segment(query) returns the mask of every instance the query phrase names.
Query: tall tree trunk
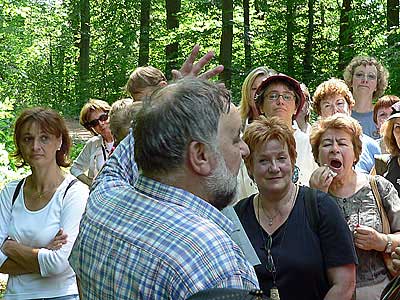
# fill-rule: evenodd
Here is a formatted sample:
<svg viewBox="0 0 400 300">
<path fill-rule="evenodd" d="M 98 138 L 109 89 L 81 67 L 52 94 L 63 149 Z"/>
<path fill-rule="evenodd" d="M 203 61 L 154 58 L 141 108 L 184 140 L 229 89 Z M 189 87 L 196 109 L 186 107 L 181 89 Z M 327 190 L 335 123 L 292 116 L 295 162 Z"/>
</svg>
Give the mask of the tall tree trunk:
<svg viewBox="0 0 400 300">
<path fill-rule="evenodd" d="M 229 90 L 231 86 L 232 72 L 232 52 L 233 30 L 233 0 L 222 0 L 222 32 L 220 46 L 220 56 L 219 58 L 220 64 L 224 65 L 224 69 L 219 78 L 223 81 Z"/>
<path fill-rule="evenodd" d="M 303 82 L 307 83 L 308 85 L 310 81 L 312 76 L 312 70 L 313 52 L 312 54 L 313 47 L 313 43 L 314 25 L 313 20 L 314 22 L 314 6 L 315 0 L 308 0 L 308 26 L 307 37 L 304 49 L 303 70 Z"/>
<path fill-rule="evenodd" d="M 286 30 L 287 34 L 286 38 L 287 58 L 287 72 L 292 75 L 293 75 L 294 67 L 294 47 L 293 43 L 294 17 L 294 0 L 286 0 L 286 20 L 287 28 Z"/>
<path fill-rule="evenodd" d="M 179 24 L 178 15 L 180 11 L 181 7 L 181 0 L 166 0 L 166 15 L 167 13 L 166 19 L 167 31 L 170 32 L 179 28 Z M 177 64 L 178 54 L 179 43 L 177 39 L 172 43 L 168 44 L 165 49 L 166 57 L 166 66 L 165 71 L 167 77 L 170 78 L 172 70 L 177 68 Z"/>
<path fill-rule="evenodd" d="M 251 59 L 251 44 L 250 25 L 250 21 L 249 4 L 249 0 L 243 0 L 244 20 L 244 41 L 245 61 L 245 65 L 246 73 L 249 72 L 252 66 Z"/>
<path fill-rule="evenodd" d="M 354 53 L 353 52 L 354 47 L 353 42 L 353 38 L 351 24 L 351 20 L 350 16 L 352 8 L 352 0 L 343 0 L 340 16 L 340 20 L 339 43 L 339 51 L 338 72 L 342 72 L 352 58 Z"/>
<path fill-rule="evenodd" d="M 150 22 L 150 14 L 151 0 L 141 0 L 141 5 L 140 26 L 139 49 L 139 57 L 138 66 L 144 66 L 148 65 L 149 59 L 149 44 Z"/>
<path fill-rule="evenodd" d="M 394 30 L 399 28 L 399 0 L 387 0 L 387 29 L 389 33 L 387 40 L 389 47 L 391 47 L 395 45 L 396 41 L 396 37 L 394 33 Z"/>
<path fill-rule="evenodd" d="M 89 58 L 90 36 L 90 11 L 89 0 L 81 0 L 81 36 L 80 47 L 79 66 L 80 98 L 80 102 L 81 104 L 85 103 L 88 99 L 90 94 L 89 77 Z"/>
</svg>

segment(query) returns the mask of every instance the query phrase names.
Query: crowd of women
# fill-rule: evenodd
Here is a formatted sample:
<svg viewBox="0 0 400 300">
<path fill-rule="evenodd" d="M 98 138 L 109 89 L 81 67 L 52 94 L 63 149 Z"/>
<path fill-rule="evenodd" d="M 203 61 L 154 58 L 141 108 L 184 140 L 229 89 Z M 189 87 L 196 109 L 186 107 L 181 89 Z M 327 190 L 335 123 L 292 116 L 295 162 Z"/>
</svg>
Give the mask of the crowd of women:
<svg viewBox="0 0 400 300">
<path fill-rule="evenodd" d="M 268 295 L 278 293 L 281 299 L 379 299 L 393 276 L 398 276 L 391 257 L 399 258 L 400 245 L 400 101 L 396 96 L 384 94 L 388 81 L 388 72 L 376 59 L 369 57 L 355 57 L 346 68 L 343 76 L 344 80 L 332 78 L 320 84 L 312 96 L 305 85 L 288 76 L 264 67 L 253 69 L 244 80 L 240 108 L 244 132 L 243 138 L 251 152 L 244 160 L 238 181 L 240 196 L 235 205 L 235 210 L 261 263 L 255 269 L 262 291 Z M 93 134 L 71 166 L 69 175 L 65 168 L 70 166 L 69 156 L 71 141 L 64 121 L 57 112 L 48 108 L 30 108 L 23 111 L 16 120 L 14 133 L 15 157 L 21 166 L 29 166 L 32 174 L 21 180 L 11 182 L 0 192 L 0 238 L 3 242 L 0 253 L 0 272 L 9 274 L 6 299 L 79 299 L 75 275 L 68 263 L 68 258 L 79 229 L 79 222 L 84 211 L 89 189 L 105 162 L 128 132 L 135 115 L 142 106 L 142 100 L 156 89 L 168 84 L 163 73 L 152 67 L 136 68 L 129 78 L 126 88 L 131 98 L 118 100 L 111 106 L 105 101 L 92 99 L 82 107 L 79 123 Z M 317 119 L 311 123 L 312 109 Z"/>
</svg>

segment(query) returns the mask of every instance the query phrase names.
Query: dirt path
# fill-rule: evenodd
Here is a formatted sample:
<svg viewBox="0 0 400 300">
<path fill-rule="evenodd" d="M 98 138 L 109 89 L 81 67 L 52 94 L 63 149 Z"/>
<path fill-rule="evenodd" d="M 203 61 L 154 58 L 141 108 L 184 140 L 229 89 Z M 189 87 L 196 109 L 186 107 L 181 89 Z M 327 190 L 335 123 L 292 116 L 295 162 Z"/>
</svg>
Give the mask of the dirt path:
<svg viewBox="0 0 400 300">
<path fill-rule="evenodd" d="M 92 136 L 90 132 L 86 130 L 83 126 L 80 125 L 78 120 L 74 119 L 66 119 L 67 126 L 74 144 L 82 142 L 85 142 Z"/>
</svg>

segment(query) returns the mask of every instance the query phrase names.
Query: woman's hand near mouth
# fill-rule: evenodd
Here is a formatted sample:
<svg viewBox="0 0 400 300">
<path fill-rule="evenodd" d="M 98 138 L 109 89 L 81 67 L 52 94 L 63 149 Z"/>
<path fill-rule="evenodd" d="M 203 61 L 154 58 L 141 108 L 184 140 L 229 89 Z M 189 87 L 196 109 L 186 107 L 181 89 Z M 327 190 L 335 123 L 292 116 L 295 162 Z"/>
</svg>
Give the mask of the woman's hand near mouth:
<svg viewBox="0 0 400 300">
<path fill-rule="evenodd" d="M 333 179 L 337 174 L 330 169 L 327 165 L 323 165 L 315 170 L 311 176 L 310 179 L 309 183 L 311 188 L 319 189 L 320 190 L 327 193 L 329 189 L 330 184 L 332 183 Z"/>
</svg>

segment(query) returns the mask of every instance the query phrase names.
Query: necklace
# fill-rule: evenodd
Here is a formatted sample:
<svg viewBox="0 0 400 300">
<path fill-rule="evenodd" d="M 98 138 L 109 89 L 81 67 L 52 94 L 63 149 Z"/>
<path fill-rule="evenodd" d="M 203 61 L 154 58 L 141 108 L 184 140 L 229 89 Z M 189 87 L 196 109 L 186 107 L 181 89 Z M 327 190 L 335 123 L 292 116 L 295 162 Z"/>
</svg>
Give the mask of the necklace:
<svg viewBox="0 0 400 300">
<path fill-rule="evenodd" d="M 267 242 L 264 235 L 264 230 L 261 224 L 260 213 L 260 202 L 258 196 L 257 201 L 257 216 L 259 223 L 259 227 L 264 245 L 265 245 L 263 249 L 267 252 L 267 265 L 271 264 L 273 265 L 265 268 L 271 273 L 272 277 L 272 286 L 270 290 L 270 300 L 280 300 L 279 292 L 276 281 L 277 275 L 278 257 L 274 258 L 276 259 L 276 265 L 272 256 L 272 248 L 273 238 L 271 233 L 271 235 L 267 233 L 268 237 L 270 241 L 269 247 L 267 250 Z M 298 191 L 298 187 L 299 186 L 295 185 L 291 193 L 291 199 L 288 201 L 291 201 L 291 205 L 290 212 L 294 206 L 295 200 L 297 197 Z M 282 246 L 283 240 L 284 240 L 289 220 L 286 220 L 285 225 L 283 230 L 283 234 L 279 244 L 279 249 L 278 254 Z M 271 220 L 269 220 L 270 227 L 271 225 L 272 227 Z M 261 207 L 263 209 L 262 204 Z M 269 219 L 271 218 L 268 216 Z M 264 213 L 265 215 L 265 210 Z"/>
<path fill-rule="evenodd" d="M 263 206 L 261 201 L 260 200 L 259 193 L 257 196 L 257 201 L 258 213 L 261 205 L 261 209 L 264 214 L 268 219 L 268 226 L 272 227 L 274 219 L 280 214 L 280 213 L 279 209 L 278 211 L 275 215 L 271 216 L 271 215 L 267 213 Z M 290 209 L 292 208 L 294 204 L 294 200 L 297 196 L 297 192 L 298 186 L 296 185 L 295 184 L 293 189 L 292 187 L 292 189 L 289 200 L 291 202 L 291 206 Z M 260 224 L 261 224 L 261 220 L 259 219 Z"/>
</svg>

